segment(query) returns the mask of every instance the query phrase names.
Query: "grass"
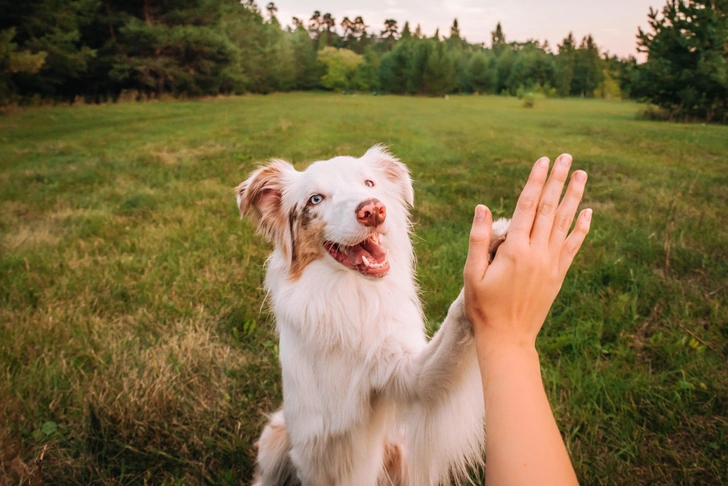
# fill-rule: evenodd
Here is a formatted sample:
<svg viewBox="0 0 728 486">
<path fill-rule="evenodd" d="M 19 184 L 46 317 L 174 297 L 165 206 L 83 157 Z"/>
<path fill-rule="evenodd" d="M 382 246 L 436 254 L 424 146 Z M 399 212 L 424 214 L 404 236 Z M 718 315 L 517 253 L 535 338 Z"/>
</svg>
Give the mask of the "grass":
<svg viewBox="0 0 728 486">
<path fill-rule="evenodd" d="M 638 104 L 582 100 L 543 100 L 526 110 L 520 100 L 503 97 L 453 97 L 442 99 L 326 95 L 313 93 L 27 110 L 0 119 L 0 484 L 39 484 L 35 459 L 45 449 L 41 479 L 47 484 L 248 484 L 253 469 L 254 443 L 266 417 L 281 401 L 276 338 L 261 288 L 264 260 L 269 249 L 238 216 L 232 188 L 269 157 L 282 157 L 298 165 L 340 154 L 359 154 L 381 141 L 410 166 L 416 183 L 415 239 L 425 311 L 434 329 L 459 289 L 473 206 L 482 201 L 498 216 L 508 216 L 534 159 L 568 151 L 591 176 L 584 206 L 594 208 L 593 229 L 565 283 L 539 340 L 544 376 L 553 406 L 582 484 L 728 484 L 728 229 L 728 127 L 650 122 L 636 119 Z"/>
</svg>

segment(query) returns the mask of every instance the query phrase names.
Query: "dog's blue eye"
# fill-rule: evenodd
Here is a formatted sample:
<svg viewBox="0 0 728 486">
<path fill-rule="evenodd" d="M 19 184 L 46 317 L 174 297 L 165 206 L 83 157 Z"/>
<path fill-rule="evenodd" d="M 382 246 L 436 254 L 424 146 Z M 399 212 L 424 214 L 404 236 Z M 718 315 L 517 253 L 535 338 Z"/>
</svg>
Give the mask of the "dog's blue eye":
<svg viewBox="0 0 728 486">
<path fill-rule="evenodd" d="M 374 187 L 375 184 L 374 183 L 372 180 L 365 180 L 365 185 L 368 187 Z"/>
<path fill-rule="evenodd" d="M 314 194 L 316 195 L 311 196 L 309 200 L 310 203 L 316 205 L 322 202 L 324 198 L 323 196 L 319 194 Z"/>
</svg>

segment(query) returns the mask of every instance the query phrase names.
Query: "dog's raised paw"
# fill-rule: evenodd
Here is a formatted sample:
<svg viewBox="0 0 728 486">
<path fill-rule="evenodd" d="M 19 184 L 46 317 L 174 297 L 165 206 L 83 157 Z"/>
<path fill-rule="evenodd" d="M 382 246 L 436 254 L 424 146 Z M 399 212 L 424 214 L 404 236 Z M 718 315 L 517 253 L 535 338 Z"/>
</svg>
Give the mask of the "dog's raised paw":
<svg viewBox="0 0 728 486">
<path fill-rule="evenodd" d="M 491 240 L 489 246 L 489 262 L 492 262 L 500 245 L 505 241 L 511 222 L 511 220 L 506 218 L 501 218 L 493 222 L 492 229 Z"/>
</svg>

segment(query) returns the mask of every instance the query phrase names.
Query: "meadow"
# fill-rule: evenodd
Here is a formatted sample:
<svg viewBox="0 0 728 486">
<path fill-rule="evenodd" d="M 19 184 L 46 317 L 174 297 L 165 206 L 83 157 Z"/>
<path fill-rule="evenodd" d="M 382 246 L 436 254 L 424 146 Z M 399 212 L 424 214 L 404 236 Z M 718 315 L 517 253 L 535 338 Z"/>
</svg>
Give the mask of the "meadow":
<svg viewBox="0 0 728 486">
<path fill-rule="evenodd" d="M 248 221 L 240 221 L 233 190 L 256 166 L 275 156 L 298 166 L 342 154 L 361 155 L 374 143 L 384 143 L 410 167 L 415 182 L 414 235 L 422 297 L 431 330 L 435 329 L 460 289 L 472 211 L 477 202 L 489 205 L 496 216 L 508 216 L 533 162 L 542 155 L 573 154 L 575 168 L 585 169 L 591 177 L 582 206 L 594 208 L 593 228 L 570 272 L 538 341 L 548 394 L 582 484 L 728 484 L 728 127 L 643 121 L 635 117 L 640 106 L 631 102 L 570 99 L 537 100 L 531 109 L 517 98 L 484 96 L 432 98 L 294 93 L 198 100 L 28 109 L 0 116 L 0 484 L 118 485 L 123 484 L 248 484 L 252 474 L 255 441 L 268 414 L 282 403 L 276 337 L 262 287 L 265 257 L 270 250 Z"/>
</svg>

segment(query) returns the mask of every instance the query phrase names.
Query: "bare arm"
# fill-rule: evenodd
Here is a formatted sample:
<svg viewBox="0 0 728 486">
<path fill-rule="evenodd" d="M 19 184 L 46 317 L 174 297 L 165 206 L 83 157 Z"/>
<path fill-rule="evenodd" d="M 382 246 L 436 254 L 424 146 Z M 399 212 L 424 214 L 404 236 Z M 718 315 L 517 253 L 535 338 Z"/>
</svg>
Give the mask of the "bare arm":
<svg viewBox="0 0 728 486">
<path fill-rule="evenodd" d="M 552 484 L 556 485 L 577 484 L 577 479 L 548 402 L 542 381 L 535 341 L 574 257 L 589 230 L 591 210 L 581 211 L 572 234 L 568 233 L 586 184 L 587 174 L 580 170 L 573 174 L 565 195 L 559 205 L 559 199 L 570 168 L 571 156 L 563 155 L 558 158 L 548 179 L 548 158 L 540 159 L 535 165 L 519 199 L 507 237 L 492 263 L 488 264 L 488 246 L 490 239 L 492 216 L 485 206 L 477 206 L 470 238 L 470 247 L 464 272 L 465 286 L 465 312 L 473 326 L 483 385 L 487 425 L 487 484 L 494 485 Z"/>
</svg>

